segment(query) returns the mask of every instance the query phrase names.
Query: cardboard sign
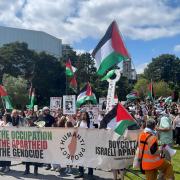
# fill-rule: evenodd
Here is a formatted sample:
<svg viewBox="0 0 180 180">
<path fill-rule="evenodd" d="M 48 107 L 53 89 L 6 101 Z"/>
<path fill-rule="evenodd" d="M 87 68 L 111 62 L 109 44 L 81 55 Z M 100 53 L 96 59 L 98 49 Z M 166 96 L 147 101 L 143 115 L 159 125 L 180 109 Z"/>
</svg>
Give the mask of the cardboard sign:
<svg viewBox="0 0 180 180">
<path fill-rule="evenodd" d="M 51 111 L 55 111 L 59 109 L 61 109 L 61 107 L 62 97 L 50 97 L 50 109 Z"/>
<path fill-rule="evenodd" d="M 63 114 L 71 115 L 76 114 L 76 96 L 74 95 L 65 95 L 67 96 L 63 96 Z"/>
</svg>

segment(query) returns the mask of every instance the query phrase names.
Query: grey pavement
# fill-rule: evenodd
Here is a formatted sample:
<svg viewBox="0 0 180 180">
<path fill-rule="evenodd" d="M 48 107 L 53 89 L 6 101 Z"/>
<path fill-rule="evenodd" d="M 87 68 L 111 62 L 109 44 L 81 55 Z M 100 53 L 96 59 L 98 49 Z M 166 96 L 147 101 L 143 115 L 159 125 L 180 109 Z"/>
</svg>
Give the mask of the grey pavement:
<svg viewBox="0 0 180 180">
<path fill-rule="evenodd" d="M 21 164 L 13 166 L 15 165 L 13 164 L 18 164 L 18 162 L 12 162 L 11 171 L 10 171 L 7 173 L 0 173 L 0 180 L 18 180 L 16 179 L 23 180 L 32 180 L 36 179 L 51 180 L 61 180 L 74 179 L 74 176 L 78 174 L 78 171 L 75 167 L 73 170 L 73 174 L 64 175 L 66 174 L 59 175 L 61 173 L 48 170 L 44 170 L 46 169 L 43 167 L 39 167 L 38 172 L 39 173 L 37 177 L 33 174 L 34 168 L 33 166 L 30 166 L 30 174 L 26 175 L 23 175 L 23 173 L 25 169 L 25 165 Z M 92 179 L 103 180 L 110 180 L 114 177 L 113 176 L 111 172 L 109 172 L 98 170 L 94 170 L 94 178 L 88 177 L 87 174 L 87 169 L 85 172 L 85 178 L 83 179 L 87 179 L 94 180 Z"/>
</svg>

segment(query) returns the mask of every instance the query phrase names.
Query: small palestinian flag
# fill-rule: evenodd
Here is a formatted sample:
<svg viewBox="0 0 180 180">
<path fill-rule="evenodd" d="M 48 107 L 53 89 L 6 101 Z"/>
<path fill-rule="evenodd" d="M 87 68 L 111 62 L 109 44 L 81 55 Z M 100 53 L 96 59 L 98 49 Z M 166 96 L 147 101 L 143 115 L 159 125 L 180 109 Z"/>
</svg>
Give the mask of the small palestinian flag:
<svg viewBox="0 0 180 180">
<path fill-rule="evenodd" d="M 74 92 L 77 92 L 77 86 L 76 75 L 74 75 L 70 80 L 70 88 L 73 89 Z"/>
<path fill-rule="evenodd" d="M 10 99 L 6 91 L 2 85 L 0 85 L 0 95 L 4 104 L 5 104 L 5 108 L 9 110 L 12 110 L 13 108 L 12 104 L 11 103 Z"/>
<path fill-rule="evenodd" d="M 148 95 L 149 99 L 152 99 L 153 101 L 154 97 L 154 93 L 153 84 L 152 81 L 148 86 Z"/>
<path fill-rule="evenodd" d="M 134 100 L 138 98 L 138 93 L 136 92 L 132 92 L 130 93 L 126 96 L 126 97 L 128 101 L 130 101 Z"/>
<path fill-rule="evenodd" d="M 130 57 L 126 48 L 124 44 L 121 36 L 118 29 L 117 23 L 114 20 L 108 28 L 104 36 L 100 41 L 96 47 L 93 51 L 92 56 L 96 59 L 97 69 L 98 69 L 97 73 L 100 75 L 102 75 L 113 66 L 124 60 L 130 59 Z"/>
<path fill-rule="evenodd" d="M 71 62 L 69 58 L 66 63 L 66 76 L 70 77 L 74 76 L 75 70 L 76 72 L 76 68 L 71 65 Z"/>
<path fill-rule="evenodd" d="M 134 119 L 124 107 L 119 102 L 109 113 L 105 115 L 105 116 L 100 123 L 100 129 L 105 128 L 115 129 L 113 130 L 119 135 L 123 135 L 126 129 L 133 130 L 139 129 L 138 125 L 137 124 Z"/>
<path fill-rule="evenodd" d="M 97 100 L 95 95 L 92 91 L 92 89 L 89 82 L 88 84 L 87 82 L 87 84 L 81 91 L 77 98 L 77 102 L 76 103 L 77 107 L 79 107 L 84 104 L 88 101 L 89 101 L 93 104 L 97 104 Z"/>
</svg>

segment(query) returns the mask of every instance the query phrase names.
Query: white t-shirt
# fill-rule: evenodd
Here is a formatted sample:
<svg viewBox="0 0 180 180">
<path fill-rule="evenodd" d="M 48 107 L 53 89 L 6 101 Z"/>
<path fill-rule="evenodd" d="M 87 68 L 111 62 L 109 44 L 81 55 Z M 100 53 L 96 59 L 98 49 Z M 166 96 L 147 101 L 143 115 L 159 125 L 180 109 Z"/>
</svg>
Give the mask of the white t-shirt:
<svg viewBox="0 0 180 180">
<path fill-rule="evenodd" d="M 87 122 L 83 121 L 81 121 L 79 127 L 82 128 L 89 128 L 87 126 Z"/>
</svg>

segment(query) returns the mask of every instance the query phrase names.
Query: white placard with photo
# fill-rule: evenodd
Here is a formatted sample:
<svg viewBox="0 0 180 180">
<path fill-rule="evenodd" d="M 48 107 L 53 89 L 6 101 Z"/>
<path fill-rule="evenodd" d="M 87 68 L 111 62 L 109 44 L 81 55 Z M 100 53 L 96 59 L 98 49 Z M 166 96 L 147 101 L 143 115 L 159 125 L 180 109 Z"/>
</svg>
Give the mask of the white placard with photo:
<svg viewBox="0 0 180 180">
<path fill-rule="evenodd" d="M 106 97 L 102 97 L 100 98 L 99 99 L 99 110 L 102 111 L 106 110 L 107 98 Z"/>
<path fill-rule="evenodd" d="M 99 106 L 97 105 L 87 105 L 83 106 L 83 110 L 84 108 L 88 113 L 90 120 L 90 125 L 97 124 L 99 123 L 99 117 L 98 119 L 99 115 Z"/>
<path fill-rule="evenodd" d="M 65 95 L 67 96 L 63 96 L 63 114 L 66 114 L 71 115 L 76 114 L 76 96 L 74 95 Z"/>
<path fill-rule="evenodd" d="M 61 109 L 61 107 L 62 97 L 50 97 L 50 110 L 52 111 L 56 110 Z"/>
</svg>

